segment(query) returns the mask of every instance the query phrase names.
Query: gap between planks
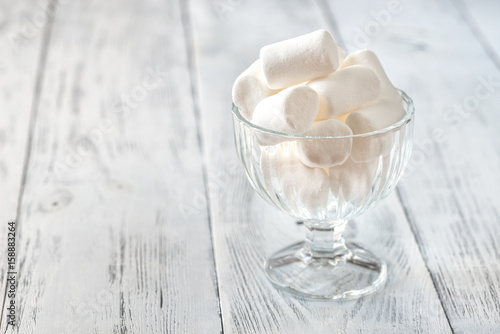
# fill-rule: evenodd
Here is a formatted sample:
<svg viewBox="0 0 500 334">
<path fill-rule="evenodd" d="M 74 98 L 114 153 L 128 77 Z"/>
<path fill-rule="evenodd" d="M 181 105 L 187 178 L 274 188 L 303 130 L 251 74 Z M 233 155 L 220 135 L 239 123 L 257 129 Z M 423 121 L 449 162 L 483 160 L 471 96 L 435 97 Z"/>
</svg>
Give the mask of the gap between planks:
<svg viewBox="0 0 500 334">
<path fill-rule="evenodd" d="M 217 261 L 215 251 L 214 233 L 212 224 L 211 201 L 208 191 L 209 186 L 208 181 L 208 171 L 206 159 L 206 152 L 203 140 L 203 136 L 201 131 L 198 86 L 196 71 L 196 63 L 194 53 L 193 29 L 192 28 L 191 17 L 189 11 L 189 0 L 179 0 L 179 5 L 181 13 L 181 20 L 186 48 L 186 52 L 190 81 L 191 95 L 194 113 L 196 122 L 195 121 L 197 139 L 201 157 L 202 165 L 202 173 L 204 188 L 204 195 L 206 199 L 207 220 L 208 220 L 212 250 L 212 255 L 214 267 L 219 319 L 220 319 L 221 333 L 224 333 L 224 327 L 221 308 L 221 301 L 219 281 L 219 275 L 217 269 Z"/>
<path fill-rule="evenodd" d="M 29 163 L 34 139 L 33 135 L 35 127 L 39 104 L 43 79 L 50 40 L 57 4 L 57 0 L 49 0 L 47 7 L 48 13 L 47 23 L 44 28 L 42 34 L 41 51 L 38 60 L 36 78 L 34 88 L 34 92 L 29 119 L 28 134 L 25 151 L 25 157 L 23 162 L 21 182 L 18 195 L 16 212 L 15 216 L 16 230 L 17 234 L 15 238 L 17 246 L 18 236 L 18 232 L 21 225 L 19 220 L 25 188 Z M 0 327 L 4 316 L 7 297 L 7 275 L 6 275 L 3 283 L 4 289 L 2 289 L 4 294 L 1 306 L 0 321 Z M 18 252 L 16 252 L 15 260 L 18 265 Z"/>
<path fill-rule="evenodd" d="M 500 70 L 500 56 L 496 52 L 491 44 L 486 37 L 482 32 L 473 16 L 472 15 L 468 7 L 463 0 L 450 0 L 455 7 L 460 15 L 471 31 L 474 36 L 479 42 L 488 56 L 495 65 L 498 70 Z"/>
</svg>

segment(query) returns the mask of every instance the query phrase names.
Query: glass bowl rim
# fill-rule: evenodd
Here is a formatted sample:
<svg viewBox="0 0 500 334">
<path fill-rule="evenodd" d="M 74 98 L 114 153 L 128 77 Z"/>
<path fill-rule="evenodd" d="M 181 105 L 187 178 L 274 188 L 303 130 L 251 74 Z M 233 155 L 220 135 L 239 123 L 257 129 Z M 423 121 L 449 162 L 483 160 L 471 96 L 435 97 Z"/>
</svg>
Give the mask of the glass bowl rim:
<svg viewBox="0 0 500 334">
<path fill-rule="evenodd" d="M 232 112 L 237 121 L 244 124 L 254 130 L 272 135 L 296 139 L 341 139 L 350 138 L 367 137 L 385 133 L 397 129 L 401 127 L 412 119 L 414 112 L 414 106 L 413 101 L 404 91 L 397 89 L 403 99 L 407 104 L 405 110 L 406 114 L 404 118 L 399 121 L 384 128 L 366 133 L 341 136 L 306 136 L 298 134 L 285 133 L 264 128 L 254 124 L 245 118 L 240 114 L 239 109 L 233 102 L 232 107 Z"/>
</svg>

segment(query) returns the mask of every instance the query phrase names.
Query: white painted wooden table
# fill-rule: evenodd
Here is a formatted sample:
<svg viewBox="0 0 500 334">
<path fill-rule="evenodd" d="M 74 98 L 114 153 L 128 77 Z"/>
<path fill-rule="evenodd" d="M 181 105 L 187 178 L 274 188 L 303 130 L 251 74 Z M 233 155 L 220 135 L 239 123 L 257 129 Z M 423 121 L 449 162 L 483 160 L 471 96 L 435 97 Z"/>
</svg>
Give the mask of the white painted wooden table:
<svg viewBox="0 0 500 334">
<path fill-rule="evenodd" d="M 1 333 L 496 333 L 500 333 L 500 26 L 500 2 L 484 0 L 420 1 L 192 0 L 46 0 L 0 1 L 0 280 L 2 284 Z M 348 225 L 349 233 L 389 260 L 389 282 L 381 292 L 359 300 L 340 303 L 314 302 L 296 299 L 275 290 L 265 279 L 261 262 L 274 251 L 302 237 L 303 228 L 259 198 L 247 182 L 238 163 L 232 139 L 231 88 L 234 78 L 257 57 L 260 46 L 326 27 L 349 52 L 365 46 L 377 52 L 394 83 L 413 97 L 416 105 L 415 142 L 413 158 L 395 193 L 374 209 Z M 16 220 L 16 327 L 8 326 L 7 222 Z"/>
</svg>

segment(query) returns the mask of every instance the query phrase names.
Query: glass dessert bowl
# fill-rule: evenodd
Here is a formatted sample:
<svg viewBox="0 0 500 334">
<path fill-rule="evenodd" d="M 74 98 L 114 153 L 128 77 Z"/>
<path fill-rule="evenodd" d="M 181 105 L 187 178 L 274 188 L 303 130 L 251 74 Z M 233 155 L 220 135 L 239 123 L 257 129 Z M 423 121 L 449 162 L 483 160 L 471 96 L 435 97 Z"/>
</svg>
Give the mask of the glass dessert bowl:
<svg viewBox="0 0 500 334">
<path fill-rule="evenodd" d="M 371 293 L 383 285 L 387 277 L 387 266 L 384 260 L 354 242 L 345 242 L 343 235 L 347 222 L 373 207 L 393 190 L 405 169 L 411 153 L 414 108 L 412 99 L 399 90 L 405 115 L 401 120 L 385 128 L 368 133 L 348 136 L 314 137 L 281 133 L 259 127 L 244 118 L 233 103 L 234 134 L 237 152 L 251 185 L 266 201 L 304 223 L 307 230 L 306 239 L 283 249 L 268 258 L 265 264 L 266 275 L 273 285 L 301 297 L 330 300 L 355 298 Z M 330 147 L 340 147 L 347 142 L 352 143 L 352 152 L 343 164 L 327 168 L 310 168 L 301 163 L 297 156 L 298 146 L 326 145 Z"/>
</svg>

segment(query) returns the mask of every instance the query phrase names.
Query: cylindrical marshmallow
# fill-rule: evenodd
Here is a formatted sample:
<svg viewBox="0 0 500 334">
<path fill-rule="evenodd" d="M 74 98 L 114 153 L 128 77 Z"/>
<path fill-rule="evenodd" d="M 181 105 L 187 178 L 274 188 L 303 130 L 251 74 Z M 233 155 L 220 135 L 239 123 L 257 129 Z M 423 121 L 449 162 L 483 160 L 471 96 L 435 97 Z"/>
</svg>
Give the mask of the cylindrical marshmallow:
<svg viewBox="0 0 500 334">
<path fill-rule="evenodd" d="M 297 140 L 297 151 L 300 161 L 307 166 L 312 167 L 327 168 L 344 163 L 349 156 L 352 145 L 352 138 L 347 138 L 315 139 L 303 139 Z M 352 131 L 346 124 L 339 120 L 335 119 L 330 119 L 314 123 L 303 135 L 306 136 L 348 136 L 352 135 Z"/>
<path fill-rule="evenodd" d="M 307 130 L 312 124 L 318 111 L 319 105 L 319 101 L 318 94 L 310 87 L 303 85 L 296 85 L 288 88 L 274 95 L 268 97 L 259 102 L 254 111 L 252 122 L 261 127 L 275 131 L 290 134 L 300 134 Z M 262 145 L 273 145 L 283 140 L 279 136 L 263 133 L 259 138 Z"/>
<path fill-rule="evenodd" d="M 318 114 L 316 118 L 317 121 L 327 119 L 340 117 L 349 112 L 359 108 L 374 101 L 378 98 L 380 90 L 380 81 L 374 71 L 367 67 L 362 65 L 355 65 L 336 71 L 328 76 L 311 81 L 308 85 L 316 90 L 320 97 L 320 105 Z"/>
<path fill-rule="evenodd" d="M 262 68 L 262 61 L 259 59 L 237 77 L 232 90 L 232 96 L 234 104 L 238 107 L 240 114 L 248 120 L 251 120 L 255 107 L 261 100 L 278 92 L 278 91 L 270 89 L 266 84 Z"/>
<path fill-rule="evenodd" d="M 264 183 L 269 190 L 281 198 L 280 202 L 286 201 L 291 209 L 297 213 L 301 214 L 306 210 L 313 214 L 321 210 L 325 210 L 328 200 L 328 195 L 330 188 L 330 184 L 328 175 L 325 169 L 317 168 L 310 168 L 302 164 L 299 160 L 297 155 L 295 142 L 287 142 L 276 146 L 276 150 L 272 151 L 266 148 L 262 151 L 261 162 L 261 166 L 264 179 Z"/>
<path fill-rule="evenodd" d="M 335 71 L 339 65 L 338 52 L 336 44 L 330 34 L 325 30 L 319 30 L 308 34 L 265 46 L 260 51 L 260 57 L 262 60 L 263 70 L 268 86 L 272 89 L 281 89 L 293 85 L 302 83 L 318 77 L 324 76 Z"/>
<path fill-rule="evenodd" d="M 341 69 L 349 67 L 355 65 L 363 65 L 368 67 L 376 73 L 380 81 L 380 98 L 384 98 L 401 99 L 398 91 L 393 85 L 389 79 L 378 58 L 372 50 L 363 49 L 352 53 L 346 57 L 340 66 Z"/>
<path fill-rule="evenodd" d="M 392 125 L 403 119 L 406 114 L 400 101 L 391 99 L 383 99 L 369 106 L 357 110 L 351 113 L 347 118 L 346 123 L 352 130 L 354 134 L 363 134 L 383 129 Z M 394 131 L 389 131 L 384 133 L 357 137 L 353 138 L 351 157 L 352 160 L 359 163 L 364 162 L 368 162 L 386 155 L 391 151 L 394 141 Z"/>
<path fill-rule="evenodd" d="M 355 197 L 359 201 L 366 199 L 371 192 L 374 183 L 378 165 L 378 161 L 374 161 L 367 163 L 356 163 L 351 160 L 353 159 L 348 159 L 344 164 L 332 167 L 329 170 L 330 183 L 333 195 L 340 203 L 350 201 Z"/>
</svg>

